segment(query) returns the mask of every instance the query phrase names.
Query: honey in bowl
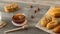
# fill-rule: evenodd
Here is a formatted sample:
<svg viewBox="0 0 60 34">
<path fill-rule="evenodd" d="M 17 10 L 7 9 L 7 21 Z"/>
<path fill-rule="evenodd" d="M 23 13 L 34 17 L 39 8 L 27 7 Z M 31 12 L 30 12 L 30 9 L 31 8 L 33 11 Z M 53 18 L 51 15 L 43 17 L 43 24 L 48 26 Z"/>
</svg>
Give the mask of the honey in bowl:
<svg viewBox="0 0 60 34">
<path fill-rule="evenodd" d="M 26 21 L 24 20 L 26 19 L 24 15 L 22 14 L 17 14 L 15 15 L 14 15 L 12 19 L 13 19 L 13 23 L 14 22 L 17 24 L 21 24 Z"/>
</svg>

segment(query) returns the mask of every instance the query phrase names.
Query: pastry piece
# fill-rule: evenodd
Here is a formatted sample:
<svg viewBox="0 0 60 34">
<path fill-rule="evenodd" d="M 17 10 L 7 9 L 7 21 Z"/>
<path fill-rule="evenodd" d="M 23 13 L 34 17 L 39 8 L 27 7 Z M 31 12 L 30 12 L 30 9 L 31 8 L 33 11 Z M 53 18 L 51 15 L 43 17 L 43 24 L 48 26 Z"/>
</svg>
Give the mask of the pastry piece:
<svg viewBox="0 0 60 34">
<path fill-rule="evenodd" d="M 53 15 L 57 18 L 60 18 L 60 13 L 55 13 L 55 15 Z"/>
<path fill-rule="evenodd" d="M 9 4 L 5 6 L 4 7 L 5 12 L 11 12 L 15 11 L 19 9 L 18 5 L 14 3 L 15 4 Z"/>
<path fill-rule="evenodd" d="M 20 9 L 19 8 L 17 4 L 13 4 L 11 5 L 14 12 L 14 10 L 16 10 Z"/>
<path fill-rule="evenodd" d="M 49 11 L 49 15 L 57 17 L 60 17 L 60 8 L 56 7 L 54 8 L 53 8 Z"/>
<path fill-rule="evenodd" d="M 4 7 L 5 12 L 11 12 L 12 11 L 10 5 Z"/>
<path fill-rule="evenodd" d="M 52 21 L 52 17 L 48 16 L 43 17 L 41 20 L 41 24 L 40 22 L 41 26 L 45 26 L 44 27 L 51 21 Z"/>
<path fill-rule="evenodd" d="M 0 26 L 0 28 L 2 28 L 7 24 L 3 21 L 1 21 Z"/>
<path fill-rule="evenodd" d="M 56 33 L 60 33 L 60 25 L 56 27 L 52 30 Z"/>
<path fill-rule="evenodd" d="M 58 21 L 56 19 L 52 19 L 52 21 L 48 23 L 46 27 L 47 29 L 51 29 L 58 25 Z"/>
</svg>

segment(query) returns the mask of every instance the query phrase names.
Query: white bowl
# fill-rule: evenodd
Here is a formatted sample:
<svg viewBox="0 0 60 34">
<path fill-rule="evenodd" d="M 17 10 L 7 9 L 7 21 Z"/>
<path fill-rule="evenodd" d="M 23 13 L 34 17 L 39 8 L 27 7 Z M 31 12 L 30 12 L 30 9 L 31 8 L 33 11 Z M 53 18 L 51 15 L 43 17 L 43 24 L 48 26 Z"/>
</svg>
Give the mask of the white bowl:
<svg viewBox="0 0 60 34">
<path fill-rule="evenodd" d="M 25 20 L 22 24 L 18 24 L 12 21 L 12 24 L 16 26 L 22 26 L 26 24 L 27 22 L 27 20 Z"/>
</svg>

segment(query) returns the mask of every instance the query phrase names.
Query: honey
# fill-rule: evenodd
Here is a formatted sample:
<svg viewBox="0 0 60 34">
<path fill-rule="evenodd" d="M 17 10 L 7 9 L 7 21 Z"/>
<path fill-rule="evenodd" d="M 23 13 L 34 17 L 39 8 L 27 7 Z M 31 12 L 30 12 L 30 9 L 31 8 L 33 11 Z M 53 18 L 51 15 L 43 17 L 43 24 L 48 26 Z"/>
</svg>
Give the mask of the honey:
<svg viewBox="0 0 60 34">
<path fill-rule="evenodd" d="M 14 15 L 12 19 L 14 20 L 12 21 L 18 24 L 23 24 L 21 23 L 25 22 L 25 16 L 22 14 L 18 14 Z"/>
</svg>

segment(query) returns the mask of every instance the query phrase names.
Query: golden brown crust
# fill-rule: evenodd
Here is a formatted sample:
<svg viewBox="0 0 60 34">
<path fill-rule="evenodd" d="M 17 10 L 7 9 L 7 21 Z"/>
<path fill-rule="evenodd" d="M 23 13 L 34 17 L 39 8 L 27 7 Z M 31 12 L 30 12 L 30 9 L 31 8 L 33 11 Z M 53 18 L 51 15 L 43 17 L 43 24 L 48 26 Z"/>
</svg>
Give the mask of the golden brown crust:
<svg viewBox="0 0 60 34">
<path fill-rule="evenodd" d="M 5 12 L 11 12 L 15 11 L 19 9 L 18 5 L 14 3 L 15 4 L 9 4 L 4 7 Z"/>
<path fill-rule="evenodd" d="M 54 27 L 58 25 L 58 20 L 54 17 L 52 17 L 52 21 L 47 24 L 46 28 L 49 29 L 53 29 Z"/>
<path fill-rule="evenodd" d="M 47 29 L 51 29 L 58 25 L 58 22 L 56 18 L 52 16 L 46 16 L 42 18 L 41 21 L 40 25 L 47 28 Z"/>
<path fill-rule="evenodd" d="M 60 33 L 60 25 L 56 27 L 52 30 L 56 33 Z"/>
<path fill-rule="evenodd" d="M 46 27 L 48 29 L 52 29 L 58 25 L 58 24 L 57 20 L 56 20 L 49 22 Z"/>
<path fill-rule="evenodd" d="M 60 17 L 60 8 L 53 8 L 49 11 L 49 15 L 57 17 Z"/>
<path fill-rule="evenodd" d="M 52 21 L 52 18 L 50 16 L 46 16 L 41 19 L 41 24 L 40 22 L 41 26 L 47 27 L 46 26 L 50 21 Z"/>
</svg>

